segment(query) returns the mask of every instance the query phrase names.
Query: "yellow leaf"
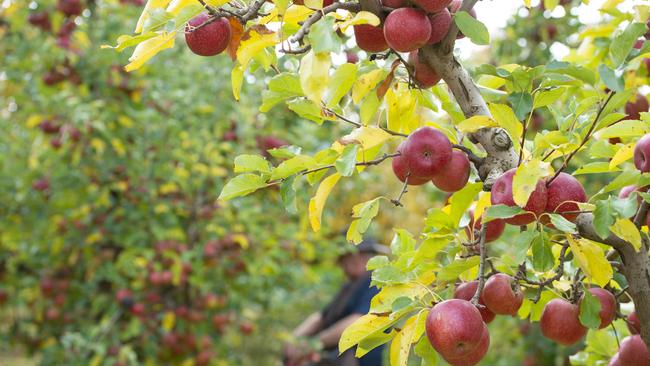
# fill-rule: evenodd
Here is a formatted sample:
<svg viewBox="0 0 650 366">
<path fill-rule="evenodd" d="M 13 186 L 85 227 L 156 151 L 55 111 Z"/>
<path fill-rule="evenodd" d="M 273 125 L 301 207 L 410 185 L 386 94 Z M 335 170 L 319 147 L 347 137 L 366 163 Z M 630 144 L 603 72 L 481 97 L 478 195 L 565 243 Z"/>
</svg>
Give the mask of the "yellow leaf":
<svg viewBox="0 0 650 366">
<path fill-rule="evenodd" d="M 139 18 L 135 29 L 135 33 L 141 33 L 145 22 L 150 16 L 151 11 L 158 8 L 163 8 L 169 4 L 170 0 L 148 0 Z"/>
<path fill-rule="evenodd" d="M 375 332 L 384 330 L 398 320 L 387 316 L 382 316 L 371 314 L 366 314 L 358 319 L 352 324 L 345 329 L 341 336 L 339 343 L 339 352 L 343 352 L 350 348 L 362 340 Z"/>
<path fill-rule="evenodd" d="M 161 323 L 164 330 L 168 332 L 172 330 L 175 324 L 175 315 L 173 311 L 169 311 L 164 314 L 164 315 Z"/>
<path fill-rule="evenodd" d="M 156 214 L 160 214 L 165 213 L 169 211 L 169 207 L 161 202 L 154 207 L 154 211 Z"/>
<path fill-rule="evenodd" d="M 319 53 L 317 54 L 310 50 L 302 59 L 301 58 L 299 76 L 300 74 L 300 83 L 303 91 L 307 98 L 319 106 L 323 98 L 324 93 L 327 88 L 329 76 L 329 71 L 331 64 L 330 53 Z"/>
<path fill-rule="evenodd" d="M 481 192 L 478 200 L 474 209 L 474 222 L 476 222 L 482 215 L 487 207 L 491 206 L 491 193 L 489 192 Z"/>
<path fill-rule="evenodd" d="M 244 76 L 244 71 L 243 67 L 238 63 L 231 71 L 231 80 L 233 95 L 236 101 L 240 101 L 240 94 Z"/>
<path fill-rule="evenodd" d="M 426 311 L 422 310 L 407 320 L 406 321 L 402 329 L 397 334 L 392 341 L 390 349 L 390 366 L 406 366 L 408 362 L 408 357 L 411 349 L 411 345 L 419 339 L 424 331 L 424 321 L 426 317 Z"/>
<path fill-rule="evenodd" d="M 129 117 L 125 115 L 122 115 L 118 117 L 118 123 L 123 126 L 129 128 L 133 126 L 133 120 Z"/>
<path fill-rule="evenodd" d="M 173 47 L 176 34 L 175 30 L 174 32 L 161 32 L 158 36 L 149 39 L 137 45 L 133 53 L 129 59 L 130 62 L 123 68 L 128 72 L 138 69 L 147 61 L 158 53 L 165 49 Z"/>
<path fill-rule="evenodd" d="M 114 150 L 118 156 L 123 156 L 126 154 L 126 150 L 121 140 L 117 139 L 118 138 L 114 138 L 111 140 L 111 144 Z"/>
<path fill-rule="evenodd" d="M 540 159 L 533 159 L 519 166 L 516 171 L 513 180 L 513 196 L 515 203 L 521 207 L 526 206 L 529 198 L 532 193 L 541 179 L 550 175 L 552 171 L 550 163 L 541 161 Z"/>
<path fill-rule="evenodd" d="M 635 144 L 631 143 L 625 145 L 620 148 L 612 158 L 609 164 L 609 169 L 613 169 L 622 163 L 633 158 L 634 152 L 634 148 Z"/>
<path fill-rule="evenodd" d="M 377 127 L 369 127 L 363 126 L 353 130 L 351 133 L 341 138 L 337 141 L 333 143 L 332 148 L 341 154 L 345 146 L 343 144 L 356 143 L 361 146 L 360 152 L 371 150 L 375 148 L 383 146 L 386 141 L 393 136 L 382 129 Z M 365 157 L 363 154 L 361 158 Z"/>
<path fill-rule="evenodd" d="M 610 228 L 613 234 L 626 241 L 630 243 L 638 252 L 641 247 L 642 241 L 640 233 L 638 229 L 631 220 L 623 218 L 619 218 Z"/>
<path fill-rule="evenodd" d="M 531 6 L 531 0 L 524 0 L 524 5 L 528 8 L 532 7 Z"/>
<path fill-rule="evenodd" d="M 413 282 L 411 283 L 387 286 L 382 288 L 380 292 L 372 298 L 370 308 L 372 312 L 378 313 L 389 312 L 391 311 L 393 302 L 400 297 L 407 297 L 413 299 L 419 299 L 428 293 L 426 287 L 417 283 Z"/>
<path fill-rule="evenodd" d="M 179 189 L 176 183 L 174 182 L 166 182 L 160 186 L 159 190 L 158 190 L 160 194 L 165 195 L 177 192 Z"/>
<path fill-rule="evenodd" d="M 353 18 L 340 23 L 339 28 L 346 32 L 348 27 L 356 25 L 364 24 L 368 24 L 374 26 L 378 26 L 380 23 L 380 19 L 374 14 L 370 12 L 366 11 L 361 11 L 356 14 Z"/>
<path fill-rule="evenodd" d="M 376 69 L 360 76 L 355 82 L 352 88 L 352 98 L 355 104 L 357 104 L 380 82 L 386 77 L 387 73 L 384 69 Z"/>
<path fill-rule="evenodd" d="M 326 201 L 333 188 L 341 177 L 339 173 L 335 173 L 322 181 L 314 197 L 312 197 L 309 203 L 309 217 L 312 229 L 316 232 L 320 231 L 322 212 Z"/>
<path fill-rule="evenodd" d="M 244 70 L 247 68 L 248 64 L 253 57 L 267 47 L 275 46 L 280 40 L 277 33 L 261 34 L 256 31 L 252 30 L 249 33 L 249 38 L 241 42 L 237 51 L 237 59 Z"/>
<path fill-rule="evenodd" d="M 36 114 L 34 115 L 29 116 L 25 123 L 26 127 L 30 128 L 34 128 L 38 126 L 42 121 L 44 116 Z"/>
<path fill-rule="evenodd" d="M 577 261 L 579 266 L 591 281 L 601 287 L 604 287 L 611 279 L 613 275 L 613 270 L 607 258 L 603 249 L 596 243 L 584 238 L 577 240 L 571 235 L 566 235 L 572 252 Z"/>
<path fill-rule="evenodd" d="M 106 145 L 104 141 L 98 138 L 93 138 L 91 141 L 91 146 L 96 150 L 98 154 L 102 154 L 105 149 Z"/>
<path fill-rule="evenodd" d="M 489 108 L 495 121 L 497 121 L 498 125 L 506 130 L 511 137 L 515 150 L 519 150 L 520 141 L 523 131 L 523 126 L 509 106 L 502 104 L 489 104 Z"/>
<path fill-rule="evenodd" d="M 417 100 L 416 98 L 406 84 L 398 84 L 397 88 L 389 88 L 385 96 L 388 128 L 394 131 L 406 133 L 410 132 L 409 122 L 413 120 L 416 107 Z"/>
<path fill-rule="evenodd" d="M 477 131 L 482 128 L 489 127 L 497 127 L 498 125 L 496 122 L 487 116 L 481 116 L 477 115 L 463 121 L 459 123 L 457 127 L 461 133 L 471 133 Z"/>
</svg>

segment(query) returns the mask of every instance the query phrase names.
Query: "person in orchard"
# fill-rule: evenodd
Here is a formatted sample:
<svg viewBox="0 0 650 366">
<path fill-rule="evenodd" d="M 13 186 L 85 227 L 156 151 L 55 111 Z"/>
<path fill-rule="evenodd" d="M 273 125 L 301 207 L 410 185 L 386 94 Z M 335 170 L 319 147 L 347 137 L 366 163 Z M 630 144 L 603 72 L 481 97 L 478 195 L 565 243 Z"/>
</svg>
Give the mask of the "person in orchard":
<svg viewBox="0 0 650 366">
<path fill-rule="evenodd" d="M 363 315 L 369 312 L 371 300 L 380 290 L 371 285 L 371 274 L 366 267 L 368 260 L 377 254 L 385 254 L 389 251 L 385 246 L 378 244 L 374 239 L 366 239 L 352 250 L 339 256 L 338 263 L 345 274 L 347 280 L 329 304 L 323 309 L 310 315 L 299 326 L 294 329 L 293 334 L 296 340 L 286 345 L 284 351 L 284 366 L 381 366 L 383 346 L 374 349 L 361 358 L 354 358 L 355 349 L 348 350 L 339 356 L 338 347 L 339 339 L 346 328 Z"/>
</svg>

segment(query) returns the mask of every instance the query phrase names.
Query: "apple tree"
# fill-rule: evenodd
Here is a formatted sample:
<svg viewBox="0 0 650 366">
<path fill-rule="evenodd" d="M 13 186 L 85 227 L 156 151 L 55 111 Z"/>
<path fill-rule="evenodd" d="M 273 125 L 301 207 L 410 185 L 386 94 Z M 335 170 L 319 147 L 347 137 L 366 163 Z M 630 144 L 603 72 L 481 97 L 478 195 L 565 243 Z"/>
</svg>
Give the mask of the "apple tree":
<svg viewBox="0 0 650 366">
<path fill-rule="evenodd" d="M 293 207 L 296 192 L 314 192 L 304 211 L 314 231 L 320 230 L 328 196 L 347 181 L 360 179 L 381 164 L 392 164 L 393 173 L 380 177 L 379 182 L 397 179 L 404 184 L 398 192 L 390 191 L 355 205 L 346 238 L 358 244 L 374 219 L 391 210 L 403 210 L 403 197 L 431 185 L 452 195 L 444 202 L 430 202 L 421 232 L 412 234 L 395 221 L 391 257 L 378 256 L 369 263 L 374 283 L 381 288 L 368 313 L 346 330 L 339 344 L 341 352 L 355 346 L 357 356 L 389 341 L 391 365 L 406 365 L 412 350 L 427 364 L 440 357 L 453 365 L 474 365 L 482 360 L 490 345 L 489 321 L 496 315 L 515 316 L 539 323 L 543 336 L 559 344 L 573 345 L 586 339 L 584 351 L 571 358 L 574 364 L 646 365 L 650 363 L 650 284 L 647 229 L 650 138 L 649 102 L 641 92 L 648 79 L 648 4 L 609 0 L 600 8 L 601 22 L 562 28 L 545 27 L 541 40 L 560 37 L 572 40 L 565 57 L 550 60 L 548 54 L 521 58 L 521 64 L 497 59 L 468 71 L 456 56 L 456 40 L 465 36 L 477 45 L 490 45 L 490 35 L 473 8 L 477 0 L 368 0 L 339 2 L 263 0 L 249 2 L 149 0 L 137 22 L 135 35 L 119 37 L 117 48 L 136 46 L 125 69 L 134 71 L 159 52 L 173 46 L 177 33 L 184 34 L 188 48 L 200 56 L 227 53 L 232 60 L 231 83 L 234 98 L 239 100 L 251 73 L 261 69 L 271 74 L 259 111 L 266 113 L 283 103 L 301 118 L 341 133 L 330 145 L 308 153 L 292 147 L 269 152 L 281 161 L 273 166 L 262 156 L 241 155 L 233 161 L 239 174 L 227 182 L 219 195 L 222 202 L 278 186 L 285 204 Z M 561 6 L 568 12 L 582 5 L 571 1 L 543 1 L 547 12 Z M 546 115 L 542 128 L 534 128 L 534 113 Z M 506 250 L 497 250 L 492 241 L 507 242 Z M 631 300 L 633 309 L 619 305 Z"/>
<path fill-rule="evenodd" d="M 335 257 L 327 229 L 313 234 L 306 221 L 284 211 L 279 190 L 265 190 L 262 204 L 252 197 L 230 202 L 217 202 L 219 189 L 234 172 L 229 162 L 242 153 L 259 153 L 301 138 L 288 128 L 293 117 L 279 108 L 261 117 L 257 113 L 261 83 L 250 82 L 241 103 L 233 102 L 229 83 L 205 86 L 195 82 L 208 77 L 229 78 L 228 60 L 208 61 L 177 50 L 154 64 L 129 74 L 121 68 L 117 52 L 98 48 L 115 40 L 141 11 L 142 1 L 7 1 L 0 4 L 0 51 L 3 55 L 0 77 L 0 201 L 0 320 L 0 363 L 6 364 L 5 350 L 34 355 L 34 363 L 49 365 L 232 364 L 271 363 L 280 356 L 281 344 L 268 342 L 269 333 L 281 337 L 286 330 L 282 321 L 296 321 L 312 307 L 326 300 L 326 293 L 338 278 L 333 270 Z M 294 293 L 311 288 L 308 294 L 297 299 Z M 177 64 L 183 64 L 183 77 L 179 77 Z M 306 191 L 297 198 L 309 199 Z"/>
</svg>

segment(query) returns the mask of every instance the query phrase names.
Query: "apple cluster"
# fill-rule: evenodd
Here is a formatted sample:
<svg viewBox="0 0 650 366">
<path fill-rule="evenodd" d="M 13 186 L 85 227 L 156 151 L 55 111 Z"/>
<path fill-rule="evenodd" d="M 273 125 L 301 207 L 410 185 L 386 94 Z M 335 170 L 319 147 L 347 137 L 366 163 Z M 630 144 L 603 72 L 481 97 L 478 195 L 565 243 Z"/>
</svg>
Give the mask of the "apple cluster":
<svg viewBox="0 0 650 366">
<path fill-rule="evenodd" d="M 463 188 L 468 182 L 470 171 L 470 161 L 464 152 L 452 149 L 452 145 L 449 139 L 441 132 L 431 127 L 426 126 L 418 129 L 409 135 L 407 139 L 400 144 L 397 150 L 398 154 L 392 161 L 393 172 L 401 181 L 409 185 L 422 185 L 430 181 L 441 190 L 448 192 L 454 192 Z"/>
<path fill-rule="evenodd" d="M 437 84 L 441 79 L 433 68 L 421 58 L 418 49 L 426 45 L 436 44 L 442 41 L 448 32 L 452 22 L 452 15 L 457 12 L 462 4 L 461 0 L 414 0 L 410 2 L 403 0 L 383 0 L 382 5 L 392 9 L 382 24 L 378 26 L 374 26 L 367 24 L 358 25 L 354 26 L 354 32 L 357 45 L 363 50 L 374 53 L 381 52 L 391 49 L 397 52 L 409 52 L 409 63 L 412 69 L 412 75 L 419 86 L 423 88 L 428 88 Z M 470 14 L 476 18 L 476 13 L 472 10 Z M 460 33 L 459 38 L 465 37 Z"/>
</svg>

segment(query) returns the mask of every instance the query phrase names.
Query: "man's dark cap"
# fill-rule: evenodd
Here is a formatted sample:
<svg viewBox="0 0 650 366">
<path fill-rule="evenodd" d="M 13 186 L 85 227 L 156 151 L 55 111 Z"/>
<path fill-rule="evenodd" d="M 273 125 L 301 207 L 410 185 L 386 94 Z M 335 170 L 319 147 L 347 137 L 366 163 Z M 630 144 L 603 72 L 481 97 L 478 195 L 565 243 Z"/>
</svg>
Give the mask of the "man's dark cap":
<svg viewBox="0 0 650 366">
<path fill-rule="evenodd" d="M 391 252 L 385 245 L 379 244 L 374 238 L 368 237 L 363 239 L 363 241 L 357 245 L 348 244 L 345 252 L 341 254 L 341 256 L 352 253 L 382 254 L 387 255 Z"/>
</svg>

